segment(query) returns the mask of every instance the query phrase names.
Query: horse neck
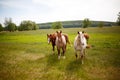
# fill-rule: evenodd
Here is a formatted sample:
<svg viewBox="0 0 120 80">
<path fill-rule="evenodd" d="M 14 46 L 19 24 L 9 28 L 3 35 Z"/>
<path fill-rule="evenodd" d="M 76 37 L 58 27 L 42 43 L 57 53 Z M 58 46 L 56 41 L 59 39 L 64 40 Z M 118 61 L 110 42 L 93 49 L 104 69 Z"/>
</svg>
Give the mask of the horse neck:
<svg viewBox="0 0 120 80">
<path fill-rule="evenodd" d="M 52 36 L 51 39 L 52 44 L 55 44 L 56 37 L 54 36 Z"/>
<path fill-rule="evenodd" d="M 58 42 L 61 43 L 62 41 L 62 34 L 61 36 L 57 36 Z"/>
</svg>

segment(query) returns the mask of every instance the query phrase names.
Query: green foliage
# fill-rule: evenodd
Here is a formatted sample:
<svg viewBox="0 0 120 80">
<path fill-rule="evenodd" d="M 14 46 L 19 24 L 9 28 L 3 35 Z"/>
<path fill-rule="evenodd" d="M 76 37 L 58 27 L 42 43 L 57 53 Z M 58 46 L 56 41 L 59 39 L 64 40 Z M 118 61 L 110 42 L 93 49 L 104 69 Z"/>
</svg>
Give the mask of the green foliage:
<svg viewBox="0 0 120 80">
<path fill-rule="evenodd" d="M 14 31 L 16 30 L 16 25 L 13 23 L 9 23 L 7 27 L 8 31 L 11 31 L 9 32 Z"/>
<path fill-rule="evenodd" d="M 102 28 L 104 25 L 104 23 L 103 22 L 99 22 L 98 25 L 98 27 Z"/>
<path fill-rule="evenodd" d="M 19 27 L 18 28 L 19 31 L 30 30 L 34 30 L 38 29 L 36 23 L 32 21 L 28 20 L 29 21 L 22 21 Z"/>
<path fill-rule="evenodd" d="M 118 18 L 116 23 L 117 23 L 118 26 L 120 26 L 120 11 L 118 14 Z"/>
<path fill-rule="evenodd" d="M 31 23 L 33 24 L 33 30 L 35 30 L 39 29 L 37 24 L 35 22 Z"/>
<path fill-rule="evenodd" d="M 17 29 L 16 24 L 12 22 L 12 18 L 7 19 L 9 18 L 5 18 L 5 22 L 4 23 L 6 32 L 7 31 L 11 31 L 9 32 L 14 31 Z"/>
<path fill-rule="evenodd" d="M 83 28 L 86 28 L 90 26 L 91 24 L 90 20 L 87 18 L 83 20 Z"/>
<path fill-rule="evenodd" d="M 0 31 L 3 31 L 3 28 L 1 23 L 0 26 Z"/>
<path fill-rule="evenodd" d="M 76 20 L 74 21 L 61 21 L 61 22 L 63 26 L 63 28 L 78 28 L 83 27 L 82 23 L 83 25 L 83 20 Z M 38 25 L 40 29 L 50 29 L 52 24 L 54 23 L 48 22 L 50 23 L 46 23 L 36 24 Z M 104 24 L 104 26 L 111 27 L 111 26 L 115 26 L 115 22 L 102 21 Z M 101 21 L 90 21 L 91 24 L 90 27 L 98 27 L 98 23 Z"/>
<path fill-rule="evenodd" d="M 4 24 L 6 28 L 11 22 L 12 24 L 12 18 L 5 18 L 5 21 Z"/>
<path fill-rule="evenodd" d="M 62 23 L 60 22 L 54 22 L 52 25 L 52 29 L 59 29 L 63 28 Z"/>
</svg>

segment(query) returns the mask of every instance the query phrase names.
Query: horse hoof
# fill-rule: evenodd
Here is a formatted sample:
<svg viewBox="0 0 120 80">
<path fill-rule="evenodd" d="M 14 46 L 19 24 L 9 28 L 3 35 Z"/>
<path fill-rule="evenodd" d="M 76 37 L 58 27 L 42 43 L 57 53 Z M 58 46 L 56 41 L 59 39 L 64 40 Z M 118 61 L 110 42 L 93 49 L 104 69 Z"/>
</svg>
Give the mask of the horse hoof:
<svg viewBox="0 0 120 80">
<path fill-rule="evenodd" d="M 81 63 L 84 64 L 83 60 Z"/>
<path fill-rule="evenodd" d="M 73 46 L 71 45 L 70 45 L 71 47 Z"/>
<path fill-rule="evenodd" d="M 60 56 L 58 56 L 58 59 L 60 59 Z"/>
</svg>

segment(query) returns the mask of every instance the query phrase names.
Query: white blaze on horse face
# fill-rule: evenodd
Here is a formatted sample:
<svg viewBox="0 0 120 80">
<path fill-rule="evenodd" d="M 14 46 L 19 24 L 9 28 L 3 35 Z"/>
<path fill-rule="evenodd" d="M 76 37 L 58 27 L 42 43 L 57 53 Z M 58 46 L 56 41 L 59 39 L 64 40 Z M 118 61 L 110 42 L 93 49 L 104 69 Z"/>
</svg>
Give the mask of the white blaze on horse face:
<svg viewBox="0 0 120 80">
<path fill-rule="evenodd" d="M 48 45 L 50 42 L 50 38 L 48 38 Z"/>
<path fill-rule="evenodd" d="M 81 32 L 79 32 L 81 42 L 84 46 L 83 37 L 83 33 Z"/>
<path fill-rule="evenodd" d="M 85 38 L 83 33 L 81 31 L 80 33 L 81 43 L 83 44 L 83 48 L 86 48 L 87 44 L 86 42 L 86 38 Z"/>
</svg>

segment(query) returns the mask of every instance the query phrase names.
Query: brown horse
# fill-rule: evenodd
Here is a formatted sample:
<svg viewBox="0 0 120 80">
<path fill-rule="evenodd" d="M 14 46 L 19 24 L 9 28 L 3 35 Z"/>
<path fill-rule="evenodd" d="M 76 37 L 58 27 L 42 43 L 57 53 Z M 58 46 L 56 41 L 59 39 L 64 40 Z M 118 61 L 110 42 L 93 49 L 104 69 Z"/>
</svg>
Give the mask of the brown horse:
<svg viewBox="0 0 120 80">
<path fill-rule="evenodd" d="M 53 34 L 47 34 L 47 38 L 49 45 L 51 42 L 52 46 L 54 52 L 55 50 L 55 43 L 57 34 L 55 33 Z"/>
<path fill-rule="evenodd" d="M 60 55 L 60 51 L 61 47 L 63 52 L 62 53 L 63 58 L 65 58 L 65 54 L 67 45 L 67 41 L 66 38 L 62 33 L 62 31 L 56 31 L 57 34 L 56 39 L 56 45 L 58 53 L 58 59 L 60 59 L 61 53 Z"/>
<path fill-rule="evenodd" d="M 49 44 L 51 43 L 52 45 L 52 49 L 54 53 L 56 44 L 55 40 L 56 42 L 57 33 L 52 33 L 54 34 L 47 34 L 48 45 Z M 70 42 L 67 34 L 63 34 L 66 39 L 66 42 L 70 44 Z"/>
</svg>

